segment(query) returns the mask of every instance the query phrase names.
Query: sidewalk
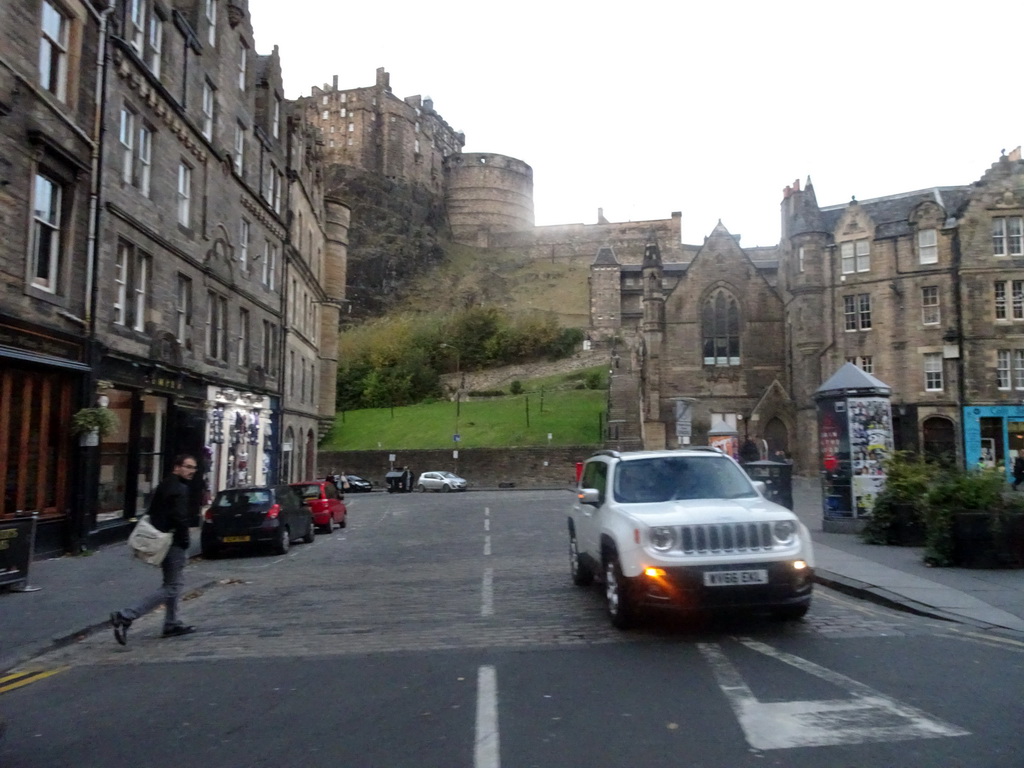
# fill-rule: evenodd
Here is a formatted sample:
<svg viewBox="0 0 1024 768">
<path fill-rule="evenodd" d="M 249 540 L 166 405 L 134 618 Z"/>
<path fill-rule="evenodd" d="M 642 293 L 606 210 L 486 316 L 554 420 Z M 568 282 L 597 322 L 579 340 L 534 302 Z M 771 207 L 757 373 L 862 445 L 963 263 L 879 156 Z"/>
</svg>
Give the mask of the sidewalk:
<svg viewBox="0 0 1024 768">
<path fill-rule="evenodd" d="M 868 545 L 855 535 L 823 533 L 820 486 L 811 478 L 794 477 L 794 504 L 797 513 L 810 530 L 815 543 L 817 580 L 824 585 L 870 600 L 923 615 L 955 621 L 988 630 L 1024 633 L 1024 570 L 980 570 L 926 567 L 921 560 L 921 549 Z M 32 562 L 29 583 L 40 591 L 23 593 L 0 591 L 0 674 L 45 651 L 95 631 L 108 631 L 109 612 L 134 602 L 159 583 L 159 570 L 131 561 L 125 546 L 116 544 L 101 548 L 88 555 L 63 557 Z M 210 587 L 224 574 L 212 563 L 203 562 L 201 568 L 190 568 L 186 583 L 190 593 Z M 191 555 L 198 554 L 199 530 L 193 529 Z"/>
</svg>

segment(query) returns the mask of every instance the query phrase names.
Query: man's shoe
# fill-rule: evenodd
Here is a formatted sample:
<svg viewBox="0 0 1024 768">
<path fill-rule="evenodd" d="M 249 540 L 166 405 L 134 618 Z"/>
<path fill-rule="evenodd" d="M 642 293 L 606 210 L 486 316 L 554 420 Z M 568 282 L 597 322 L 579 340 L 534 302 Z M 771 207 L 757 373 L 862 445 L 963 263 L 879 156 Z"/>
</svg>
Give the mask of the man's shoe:
<svg viewBox="0 0 1024 768">
<path fill-rule="evenodd" d="M 180 636 L 191 634 L 196 631 L 196 627 L 188 625 L 178 625 L 170 627 L 164 629 L 161 636 L 164 638 Z"/>
<path fill-rule="evenodd" d="M 114 635 L 117 642 L 123 646 L 127 644 L 127 634 L 133 620 L 128 619 L 122 615 L 118 610 L 110 614 L 110 622 L 113 628 Z"/>
</svg>

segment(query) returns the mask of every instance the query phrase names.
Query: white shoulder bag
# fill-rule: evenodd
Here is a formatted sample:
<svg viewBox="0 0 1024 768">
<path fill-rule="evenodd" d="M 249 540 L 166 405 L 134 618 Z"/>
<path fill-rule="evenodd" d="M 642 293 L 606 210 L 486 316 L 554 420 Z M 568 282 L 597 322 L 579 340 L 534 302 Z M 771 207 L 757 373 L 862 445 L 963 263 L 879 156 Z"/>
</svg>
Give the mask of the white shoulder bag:
<svg viewBox="0 0 1024 768">
<path fill-rule="evenodd" d="M 140 518 L 128 539 L 128 544 L 134 556 L 142 561 L 156 566 L 161 565 L 172 543 L 173 533 L 160 531 L 150 521 L 148 514 Z"/>
</svg>

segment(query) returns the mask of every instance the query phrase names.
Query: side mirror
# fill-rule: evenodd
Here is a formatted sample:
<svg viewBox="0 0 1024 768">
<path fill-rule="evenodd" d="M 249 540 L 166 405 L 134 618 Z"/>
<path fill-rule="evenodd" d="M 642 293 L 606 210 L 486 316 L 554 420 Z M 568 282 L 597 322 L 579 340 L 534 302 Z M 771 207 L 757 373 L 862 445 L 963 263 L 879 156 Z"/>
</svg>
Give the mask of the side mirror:
<svg viewBox="0 0 1024 768">
<path fill-rule="evenodd" d="M 588 488 L 583 488 L 578 490 L 577 494 L 580 505 L 581 504 L 596 506 L 600 504 L 601 498 L 601 493 L 598 489 Z"/>
<path fill-rule="evenodd" d="M 763 481 L 757 480 L 753 481 L 753 485 L 762 496 L 767 498 L 768 489 L 767 488 L 767 484 Z"/>
</svg>

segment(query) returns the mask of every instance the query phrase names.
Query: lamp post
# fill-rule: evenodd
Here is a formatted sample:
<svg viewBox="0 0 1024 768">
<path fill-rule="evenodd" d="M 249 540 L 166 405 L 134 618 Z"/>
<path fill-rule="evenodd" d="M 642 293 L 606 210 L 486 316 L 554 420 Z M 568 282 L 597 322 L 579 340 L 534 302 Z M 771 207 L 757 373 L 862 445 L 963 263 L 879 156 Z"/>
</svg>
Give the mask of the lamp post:
<svg viewBox="0 0 1024 768">
<path fill-rule="evenodd" d="M 461 351 L 458 347 L 445 343 L 441 343 L 439 347 L 453 350 L 455 355 L 456 369 L 456 410 L 455 433 L 458 434 L 458 426 L 460 414 L 461 398 Z"/>
</svg>

